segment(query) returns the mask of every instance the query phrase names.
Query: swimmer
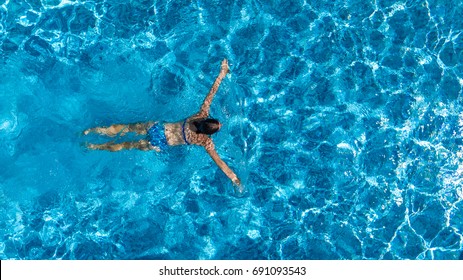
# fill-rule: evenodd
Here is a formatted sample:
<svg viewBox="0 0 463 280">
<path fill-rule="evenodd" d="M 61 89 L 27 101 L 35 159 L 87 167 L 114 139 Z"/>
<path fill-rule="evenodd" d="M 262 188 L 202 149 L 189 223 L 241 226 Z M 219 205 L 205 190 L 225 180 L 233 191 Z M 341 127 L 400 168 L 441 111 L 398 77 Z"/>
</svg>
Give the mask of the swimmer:
<svg viewBox="0 0 463 280">
<path fill-rule="evenodd" d="M 101 144 L 87 144 L 88 149 L 95 150 L 119 151 L 125 149 L 136 149 L 144 151 L 154 150 L 158 152 L 164 151 L 168 146 L 187 145 L 198 145 L 204 147 L 207 152 L 218 166 L 237 187 L 237 191 L 241 193 L 244 191 L 241 184 L 240 180 L 237 176 L 218 155 L 215 149 L 214 144 L 210 136 L 219 131 L 222 125 L 218 120 L 209 117 L 209 110 L 213 99 L 223 79 L 229 71 L 228 62 L 225 58 L 221 64 L 221 70 L 204 101 L 199 112 L 181 121 L 173 123 L 152 122 L 129 124 L 115 124 L 108 127 L 96 127 L 85 130 L 83 134 L 96 133 L 102 135 L 113 137 L 118 135 L 122 136 L 129 132 L 133 132 L 139 135 L 147 135 L 146 139 L 141 140 L 134 142 L 125 142 L 116 144 L 112 142 Z"/>
</svg>

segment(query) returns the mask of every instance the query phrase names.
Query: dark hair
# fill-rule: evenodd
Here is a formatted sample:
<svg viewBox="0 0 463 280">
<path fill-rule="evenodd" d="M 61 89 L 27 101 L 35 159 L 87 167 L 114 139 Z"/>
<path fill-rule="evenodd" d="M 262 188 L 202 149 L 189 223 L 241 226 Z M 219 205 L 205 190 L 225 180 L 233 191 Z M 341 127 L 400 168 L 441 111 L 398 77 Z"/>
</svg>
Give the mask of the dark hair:
<svg viewBox="0 0 463 280">
<path fill-rule="evenodd" d="M 220 123 L 219 121 L 215 119 L 209 118 L 210 119 L 205 119 L 197 121 L 194 121 L 193 123 L 196 128 L 198 134 L 199 133 L 204 134 L 211 135 L 217 132 L 220 128 Z"/>
</svg>

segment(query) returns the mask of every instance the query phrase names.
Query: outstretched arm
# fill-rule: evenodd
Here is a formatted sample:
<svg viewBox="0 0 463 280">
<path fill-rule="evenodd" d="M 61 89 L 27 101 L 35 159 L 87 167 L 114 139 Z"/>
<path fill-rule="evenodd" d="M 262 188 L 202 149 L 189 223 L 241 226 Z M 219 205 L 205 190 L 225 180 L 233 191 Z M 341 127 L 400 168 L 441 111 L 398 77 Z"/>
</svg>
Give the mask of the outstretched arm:
<svg viewBox="0 0 463 280">
<path fill-rule="evenodd" d="M 219 156 L 215 150 L 213 143 L 212 142 L 205 146 L 206 150 L 211 157 L 217 165 L 227 176 L 239 189 L 240 193 L 242 188 L 240 179 L 237 176 L 228 166 Z"/>
<path fill-rule="evenodd" d="M 209 111 L 212 100 L 216 93 L 223 79 L 229 71 L 228 63 L 227 59 L 224 59 L 221 64 L 221 68 L 220 72 L 212 86 L 202 105 L 200 109 L 200 111 L 197 115 L 201 117 L 206 117 L 209 115 Z"/>
</svg>

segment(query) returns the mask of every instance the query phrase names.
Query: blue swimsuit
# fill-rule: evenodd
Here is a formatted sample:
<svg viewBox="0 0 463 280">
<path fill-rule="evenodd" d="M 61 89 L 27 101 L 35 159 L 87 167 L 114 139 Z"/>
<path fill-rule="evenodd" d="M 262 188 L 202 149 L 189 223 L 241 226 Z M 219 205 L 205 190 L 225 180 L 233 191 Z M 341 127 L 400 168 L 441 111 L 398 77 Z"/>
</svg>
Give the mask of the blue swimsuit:
<svg viewBox="0 0 463 280">
<path fill-rule="evenodd" d="M 166 150 L 168 146 L 168 143 L 165 135 L 164 126 L 162 123 L 157 123 L 150 127 L 147 132 L 148 138 L 149 143 L 153 146 L 159 147 L 160 151 Z"/>
</svg>

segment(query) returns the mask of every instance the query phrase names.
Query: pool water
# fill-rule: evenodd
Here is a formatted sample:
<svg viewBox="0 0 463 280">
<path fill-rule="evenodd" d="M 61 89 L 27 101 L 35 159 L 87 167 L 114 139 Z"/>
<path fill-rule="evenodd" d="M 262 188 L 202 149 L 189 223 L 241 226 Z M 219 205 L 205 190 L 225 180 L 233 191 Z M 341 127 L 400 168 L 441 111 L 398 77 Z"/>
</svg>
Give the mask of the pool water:
<svg viewBox="0 0 463 280">
<path fill-rule="evenodd" d="M 0 0 L 0 227 L 0 259 L 463 259 L 463 20 L 463 1 L 321 0 L 143 1 Z M 246 188 L 245 196 L 236 195 L 232 185 L 201 147 L 172 147 L 166 153 L 127 151 L 115 153 L 85 150 L 86 143 L 101 143 L 115 139 L 81 135 L 89 127 L 154 120 L 177 121 L 197 112 L 220 68 L 221 59 L 229 58 L 231 73 L 224 80 L 211 107 L 211 115 L 223 121 L 223 129 L 213 137 L 218 153 L 240 177 Z"/>
</svg>

